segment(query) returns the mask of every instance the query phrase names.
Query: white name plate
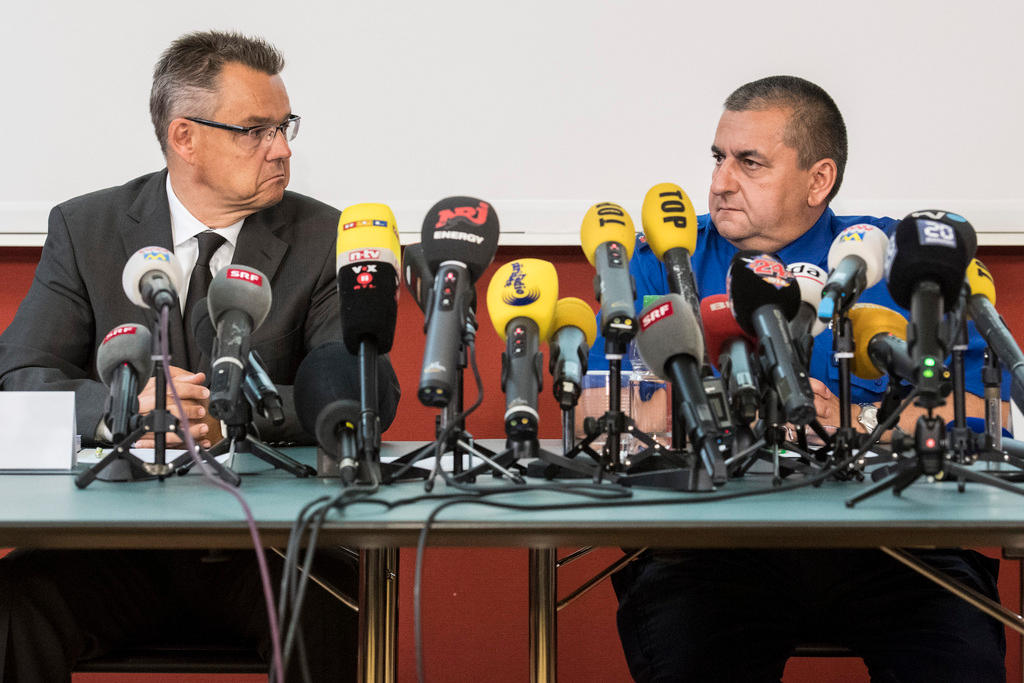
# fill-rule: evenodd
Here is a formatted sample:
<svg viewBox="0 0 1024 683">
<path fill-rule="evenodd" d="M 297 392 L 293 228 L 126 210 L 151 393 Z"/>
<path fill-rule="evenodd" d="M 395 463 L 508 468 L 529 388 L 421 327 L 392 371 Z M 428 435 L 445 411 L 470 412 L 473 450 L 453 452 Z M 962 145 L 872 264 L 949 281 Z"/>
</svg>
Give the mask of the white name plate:
<svg viewBox="0 0 1024 683">
<path fill-rule="evenodd" d="M 0 392 L 0 470 L 69 470 L 75 465 L 75 396 L 73 392 Z"/>
</svg>

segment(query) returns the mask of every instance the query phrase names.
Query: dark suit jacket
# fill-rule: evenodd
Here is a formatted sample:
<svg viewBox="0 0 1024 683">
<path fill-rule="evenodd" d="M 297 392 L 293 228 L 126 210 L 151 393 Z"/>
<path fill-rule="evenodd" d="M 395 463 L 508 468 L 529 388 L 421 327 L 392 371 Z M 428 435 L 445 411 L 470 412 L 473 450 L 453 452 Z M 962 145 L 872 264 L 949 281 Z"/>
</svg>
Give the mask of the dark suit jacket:
<svg viewBox="0 0 1024 683">
<path fill-rule="evenodd" d="M 120 277 L 127 259 L 142 246 L 158 246 L 173 250 L 165 170 L 132 180 L 127 184 L 78 197 L 58 205 L 50 212 L 48 234 L 30 291 L 21 304 L 13 322 L 0 337 L 0 390 L 73 390 L 76 394 L 77 430 L 86 442 L 92 440 L 103 412 L 108 389 L 98 380 L 95 364 L 96 350 L 108 331 L 125 322 L 148 323 L 149 314 L 126 299 Z M 295 417 L 291 388 L 297 367 L 310 348 L 341 337 L 335 282 L 335 243 L 339 210 L 302 195 L 286 191 L 281 203 L 248 216 L 242 228 L 232 261 L 264 272 L 272 286 L 273 302 L 269 315 L 252 336 L 252 346 L 260 353 L 286 404 L 287 422 L 280 428 L 256 419 L 264 440 L 310 442 Z M 397 405 L 398 384 L 386 358 L 382 365 L 381 418 L 388 424 Z M 186 368 L 183 322 L 179 311 L 174 311 L 169 325 L 173 365 Z"/>
</svg>

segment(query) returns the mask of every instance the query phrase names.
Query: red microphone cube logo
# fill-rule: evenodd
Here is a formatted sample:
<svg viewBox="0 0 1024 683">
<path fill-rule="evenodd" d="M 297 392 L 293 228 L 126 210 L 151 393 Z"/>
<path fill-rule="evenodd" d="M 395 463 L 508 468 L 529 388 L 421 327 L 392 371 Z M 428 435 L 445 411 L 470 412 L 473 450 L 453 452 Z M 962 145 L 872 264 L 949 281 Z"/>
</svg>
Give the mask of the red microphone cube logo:
<svg viewBox="0 0 1024 683">
<path fill-rule="evenodd" d="M 127 334 L 137 334 L 137 326 L 133 325 L 124 325 L 112 329 L 104 338 L 102 343 L 104 344 L 116 337 Z"/>
<path fill-rule="evenodd" d="M 248 282 L 258 287 L 261 287 L 263 283 L 263 279 L 260 274 L 247 270 L 239 268 L 229 268 L 226 277 L 229 279 L 236 279 Z"/>
<path fill-rule="evenodd" d="M 650 311 L 641 318 L 641 331 L 645 331 L 650 326 L 656 322 L 668 316 L 672 315 L 673 309 L 671 301 L 666 301 Z"/>
</svg>

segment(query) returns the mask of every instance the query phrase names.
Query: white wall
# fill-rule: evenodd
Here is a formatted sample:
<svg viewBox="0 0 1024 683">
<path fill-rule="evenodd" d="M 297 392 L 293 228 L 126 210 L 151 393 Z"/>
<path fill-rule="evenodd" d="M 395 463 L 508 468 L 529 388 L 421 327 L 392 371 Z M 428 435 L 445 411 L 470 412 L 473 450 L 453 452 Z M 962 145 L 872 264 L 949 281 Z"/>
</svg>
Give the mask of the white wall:
<svg viewBox="0 0 1024 683">
<path fill-rule="evenodd" d="M 494 202 L 501 217 L 505 242 L 574 242 L 586 207 L 597 201 L 617 201 L 636 211 L 647 188 L 658 181 L 677 181 L 704 208 L 712 160 L 708 151 L 723 98 L 742 82 L 778 72 L 803 75 L 830 90 L 846 116 L 852 146 L 846 181 L 836 206 L 840 211 L 897 215 L 919 208 L 949 208 L 963 213 L 984 233 L 1015 232 L 981 242 L 1024 243 L 1024 139 L 1024 72 L 1020 44 L 1024 1 L 826 3 L 821 0 L 718 0 L 706 3 L 575 1 L 298 2 L 181 0 L 164 4 L 121 0 L 37 3 L 4 0 L 0 17 L 0 55 L 4 76 L 3 164 L 0 168 L 0 243 L 40 243 L 48 207 L 71 196 L 124 181 L 163 165 L 147 113 L 151 69 L 163 48 L 177 35 L 196 28 L 231 28 L 263 34 L 282 49 L 288 62 L 284 75 L 294 111 L 304 117 L 294 148 L 292 188 L 341 206 L 362 201 L 385 201 L 395 208 L 402 231 L 418 235 L 421 217 L 434 201 L 451 194 L 475 194 Z"/>
</svg>

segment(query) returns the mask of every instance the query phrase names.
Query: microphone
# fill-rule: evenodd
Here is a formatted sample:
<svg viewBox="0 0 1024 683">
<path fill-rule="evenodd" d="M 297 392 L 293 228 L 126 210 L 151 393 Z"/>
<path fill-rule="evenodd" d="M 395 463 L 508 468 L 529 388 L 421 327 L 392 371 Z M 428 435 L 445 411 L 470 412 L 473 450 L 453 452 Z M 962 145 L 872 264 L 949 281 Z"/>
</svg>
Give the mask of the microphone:
<svg viewBox="0 0 1024 683">
<path fill-rule="evenodd" d="M 665 264 L 669 290 L 673 293 L 680 294 L 692 309 L 696 320 L 701 324 L 700 303 L 694 274 L 691 267 L 690 256 L 695 250 L 697 239 L 697 216 L 690 199 L 680 187 L 672 183 L 661 183 L 652 187 L 647 193 L 643 201 L 641 214 L 643 231 L 647 241 L 657 258 Z"/>
<path fill-rule="evenodd" d="M 495 257 L 499 234 L 499 222 L 493 207 L 485 201 L 470 197 L 449 197 L 435 204 L 427 213 L 421 230 L 421 244 L 429 272 L 435 273 L 432 297 L 426 311 L 426 341 L 417 397 L 426 406 L 446 407 L 451 400 L 456 382 L 456 372 L 468 308 L 475 294 L 474 284 Z"/>
<path fill-rule="evenodd" d="M 913 384 L 915 380 L 915 367 L 904 338 L 907 326 L 906 318 L 889 308 L 872 304 L 860 303 L 850 308 L 849 315 L 853 335 L 857 343 L 851 363 L 851 372 L 858 377 L 873 380 L 887 374 L 892 378 Z M 935 370 L 940 379 L 939 386 L 940 395 L 946 396 L 952 389 L 952 377 L 950 372 L 943 364 Z"/>
<path fill-rule="evenodd" d="M 827 277 L 825 270 L 813 264 L 804 261 L 787 265 L 787 272 L 795 278 L 800 289 L 801 304 L 796 315 L 790 323 L 790 331 L 803 364 L 807 365 L 810 359 L 813 345 L 813 339 L 827 328 L 827 324 L 818 319 L 817 311 Z"/>
<path fill-rule="evenodd" d="M 781 261 L 769 254 L 749 250 L 739 252 L 732 258 L 726 282 L 727 292 L 734 317 L 744 332 L 757 337 L 759 344 L 759 358 L 764 373 L 778 394 L 786 420 L 796 425 L 804 425 L 815 419 L 816 415 L 811 388 L 806 370 L 795 361 L 796 354 L 788 323 L 796 316 L 800 303 L 800 289 L 795 279 L 788 273 Z"/>
<path fill-rule="evenodd" d="M 685 299 L 680 294 L 668 294 L 658 298 L 643 309 L 640 315 L 640 331 L 635 342 L 643 360 L 657 376 L 672 383 L 675 401 L 679 408 L 688 439 L 694 450 L 701 458 L 709 475 L 714 475 L 715 461 L 724 446 L 701 379 L 701 370 L 705 349 L 699 326 L 693 313 Z"/>
<path fill-rule="evenodd" d="M 131 419 L 139 411 L 138 394 L 142 383 L 151 376 L 154 366 L 152 355 L 152 338 L 148 329 L 132 322 L 114 327 L 104 338 L 97 352 L 96 360 L 98 375 L 110 390 L 104 420 L 111 433 L 113 443 L 118 443 L 132 432 Z"/>
<path fill-rule="evenodd" d="M 635 232 L 632 220 L 621 206 L 607 201 L 592 206 L 585 215 L 581 227 L 581 241 L 585 256 L 598 272 L 594 281 L 595 297 L 601 305 L 601 331 L 606 340 L 606 345 L 620 354 L 636 331 L 634 302 L 635 288 L 628 267 L 635 240 Z"/>
<path fill-rule="evenodd" d="M 345 484 L 354 483 L 358 473 L 358 426 L 361 414 L 358 361 L 347 349 L 343 342 L 329 342 L 314 349 L 304 358 L 297 371 L 293 388 L 297 416 L 303 429 L 314 437 L 322 449 L 339 464 L 340 476 Z"/>
<path fill-rule="evenodd" d="M 873 286 L 881 280 L 889 238 L 882 229 L 869 224 L 857 224 L 844 229 L 835 237 L 828 254 L 828 278 L 821 293 L 821 300 L 818 306 L 818 318 L 826 323 L 853 304 L 864 290 Z"/>
<path fill-rule="evenodd" d="M 246 398 L 256 411 L 275 425 L 282 425 L 285 420 L 282 398 L 270 377 L 257 351 L 250 349 L 245 367 L 242 390 Z M 210 356 L 214 344 L 215 334 L 206 299 L 205 297 L 194 303 L 191 316 L 193 336 L 199 349 Z"/>
<path fill-rule="evenodd" d="M 126 263 L 122 275 L 123 290 L 130 301 L 140 307 L 148 307 L 157 311 L 178 305 L 178 293 L 183 287 L 183 276 L 179 262 L 172 252 L 161 247 L 151 246 L 140 249 L 133 254 Z"/>
<path fill-rule="evenodd" d="M 502 388 L 506 395 L 506 409 L 504 420 L 506 434 L 513 442 L 536 439 L 538 426 L 537 397 L 542 388 L 542 355 L 539 350 L 540 340 L 548 337 L 554 317 L 558 293 L 558 281 L 554 265 L 544 260 L 525 258 L 507 263 L 494 273 L 487 289 L 487 306 L 493 326 L 506 345 L 502 358 Z"/>
<path fill-rule="evenodd" d="M 433 293 L 433 274 L 430 270 L 423 253 L 422 244 L 417 243 L 406 246 L 403 256 L 404 272 L 404 279 L 407 287 L 422 312 L 426 313 L 427 307 L 432 299 Z"/>
<path fill-rule="evenodd" d="M 551 327 L 552 331 L 548 340 L 550 353 L 549 370 L 553 379 L 553 393 L 562 410 L 569 410 L 575 406 L 582 391 L 582 380 L 587 371 L 588 351 L 596 339 L 597 331 L 594 313 L 590 306 L 581 299 L 574 297 L 558 299 L 555 307 L 554 318 Z"/>
<path fill-rule="evenodd" d="M 732 313 L 727 296 L 722 294 L 705 297 L 701 302 L 700 307 L 709 359 L 717 367 L 725 382 L 733 415 L 739 417 L 742 422 L 748 424 L 755 419 L 760 403 L 760 390 L 757 379 L 756 366 L 751 363 L 751 344 L 757 344 L 740 327 Z"/>
<path fill-rule="evenodd" d="M 938 210 L 912 212 L 897 224 L 886 255 L 885 272 L 888 289 L 895 303 L 910 310 L 911 316 L 907 332 L 908 347 L 916 370 L 914 381 L 919 390 L 917 405 L 940 405 L 937 370 L 948 353 L 940 331 L 940 326 L 946 310 L 953 307 L 961 291 L 968 263 L 974 254 L 976 239 L 973 227 L 960 215 Z"/>
<path fill-rule="evenodd" d="M 342 338 L 351 353 L 358 354 L 362 342 L 372 344 L 378 353 L 387 353 L 393 345 L 398 307 L 400 263 L 399 259 L 400 249 L 395 218 L 390 208 L 384 204 L 365 203 L 347 207 L 340 216 L 336 246 L 337 288 L 340 301 Z"/>
<path fill-rule="evenodd" d="M 991 274 L 980 260 L 972 259 L 967 270 L 967 282 L 970 289 L 968 300 L 968 310 L 978 331 L 1010 374 L 1011 380 L 1011 397 L 1018 408 L 1024 411 L 1024 355 L 1003 320 L 994 307 L 995 299 L 995 285 Z"/>
<path fill-rule="evenodd" d="M 210 283 L 207 296 L 208 310 L 217 334 L 212 354 L 209 408 L 211 414 L 218 419 L 228 418 L 237 402 L 244 372 L 244 363 L 248 355 L 251 334 L 263 322 L 270 310 L 272 298 L 270 285 L 264 274 L 252 267 L 229 265 L 216 274 Z"/>
</svg>

